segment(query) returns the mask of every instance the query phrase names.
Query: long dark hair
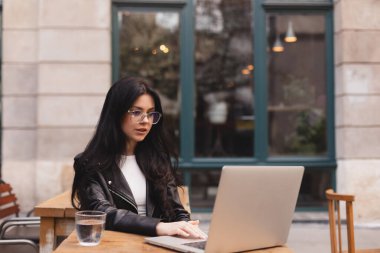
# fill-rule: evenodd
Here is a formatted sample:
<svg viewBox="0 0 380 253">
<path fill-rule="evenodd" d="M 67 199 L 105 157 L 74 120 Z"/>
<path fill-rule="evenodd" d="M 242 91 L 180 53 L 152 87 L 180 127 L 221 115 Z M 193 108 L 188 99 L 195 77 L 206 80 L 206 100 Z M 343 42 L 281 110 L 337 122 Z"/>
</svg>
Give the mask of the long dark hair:
<svg viewBox="0 0 380 253">
<path fill-rule="evenodd" d="M 131 77 L 121 79 L 112 85 L 106 96 L 98 124 L 94 135 L 86 147 L 79 159 L 76 163 L 82 164 L 78 167 L 74 162 L 75 174 L 72 189 L 72 194 L 71 199 L 73 206 L 79 209 L 80 197 L 78 193 L 83 186 L 82 182 L 92 174 L 102 170 L 111 169 L 115 164 L 120 164 L 121 156 L 125 150 L 126 146 L 126 137 L 121 127 L 122 119 L 138 97 L 144 94 L 149 94 L 154 100 L 155 111 L 161 112 L 162 116 L 159 122 L 153 126 L 144 140 L 138 143 L 135 149 L 135 154 L 137 162 L 147 180 L 151 183 L 157 204 L 161 209 L 164 214 L 170 216 L 173 211 L 167 199 L 167 184 L 173 180 L 179 186 L 179 178 L 177 172 L 178 156 L 170 144 L 164 125 L 164 116 L 159 96 L 144 80 L 136 78 Z M 174 162 L 170 162 L 173 158 Z"/>
</svg>

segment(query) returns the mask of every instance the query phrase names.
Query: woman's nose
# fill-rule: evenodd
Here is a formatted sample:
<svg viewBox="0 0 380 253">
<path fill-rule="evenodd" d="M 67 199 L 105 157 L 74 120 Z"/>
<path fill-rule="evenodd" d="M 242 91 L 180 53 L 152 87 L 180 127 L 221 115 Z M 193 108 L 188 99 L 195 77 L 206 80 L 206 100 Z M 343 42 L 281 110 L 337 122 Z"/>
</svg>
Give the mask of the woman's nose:
<svg viewBox="0 0 380 253">
<path fill-rule="evenodd" d="M 142 116 L 141 120 L 140 121 L 140 122 L 144 122 L 145 124 L 145 122 L 149 123 L 148 114 L 146 113 L 145 112 Z"/>
</svg>

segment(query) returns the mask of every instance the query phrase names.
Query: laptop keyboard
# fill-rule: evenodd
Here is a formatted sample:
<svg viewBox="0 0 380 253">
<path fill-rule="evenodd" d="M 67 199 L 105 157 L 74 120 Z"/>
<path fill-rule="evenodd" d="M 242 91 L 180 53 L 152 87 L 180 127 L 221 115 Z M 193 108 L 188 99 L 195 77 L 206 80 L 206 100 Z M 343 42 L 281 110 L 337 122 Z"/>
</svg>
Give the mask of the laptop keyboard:
<svg viewBox="0 0 380 253">
<path fill-rule="evenodd" d="M 205 241 L 201 241 L 186 243 L 182 244 L 184 245 L 200 249 L 205 249 L 206 245 L 206 241 L 207 243 L 206 239 Z"/>
</svg>

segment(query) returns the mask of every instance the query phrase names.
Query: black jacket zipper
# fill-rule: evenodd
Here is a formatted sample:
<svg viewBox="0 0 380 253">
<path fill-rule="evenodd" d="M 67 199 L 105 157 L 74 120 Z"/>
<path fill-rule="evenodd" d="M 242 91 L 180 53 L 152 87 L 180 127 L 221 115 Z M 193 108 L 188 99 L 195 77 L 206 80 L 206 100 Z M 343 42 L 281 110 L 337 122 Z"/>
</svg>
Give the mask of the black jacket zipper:
<svg viewBox="0 0 380 253">
<path fill-rule="evenodd" d="M 136 203 L 135 205 L 134 201 L 129 199 L 127 195 L 123 194 L 123 193 L 118 191 L 112 187 L 113 186 L 108 185 L 109 190 L 116 195 L 122 199 L 135 208 L 136 213 L 138 213 L 138 209 Z"/>
</svg>

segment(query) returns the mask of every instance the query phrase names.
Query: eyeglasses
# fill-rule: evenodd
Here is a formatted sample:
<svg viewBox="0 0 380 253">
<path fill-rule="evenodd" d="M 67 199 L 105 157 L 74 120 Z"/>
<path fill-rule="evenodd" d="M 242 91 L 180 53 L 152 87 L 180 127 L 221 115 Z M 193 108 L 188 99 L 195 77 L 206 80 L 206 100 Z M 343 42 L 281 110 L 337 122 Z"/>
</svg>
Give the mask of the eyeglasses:
<svg viewBox="0 0 380 253">
<path fill-rule="evenodd" d="M 157 124 L 162 116 L 161 113 L 157 112 L 151 112 L 145 113 L 140 110 L 130 110 L 126 111 L 132 116 L 132 118 L 136 119 L 138 123 L 142 122 L 143 121 L 146 116 L 148 120 L 151 124 Z"/>
</svg>

